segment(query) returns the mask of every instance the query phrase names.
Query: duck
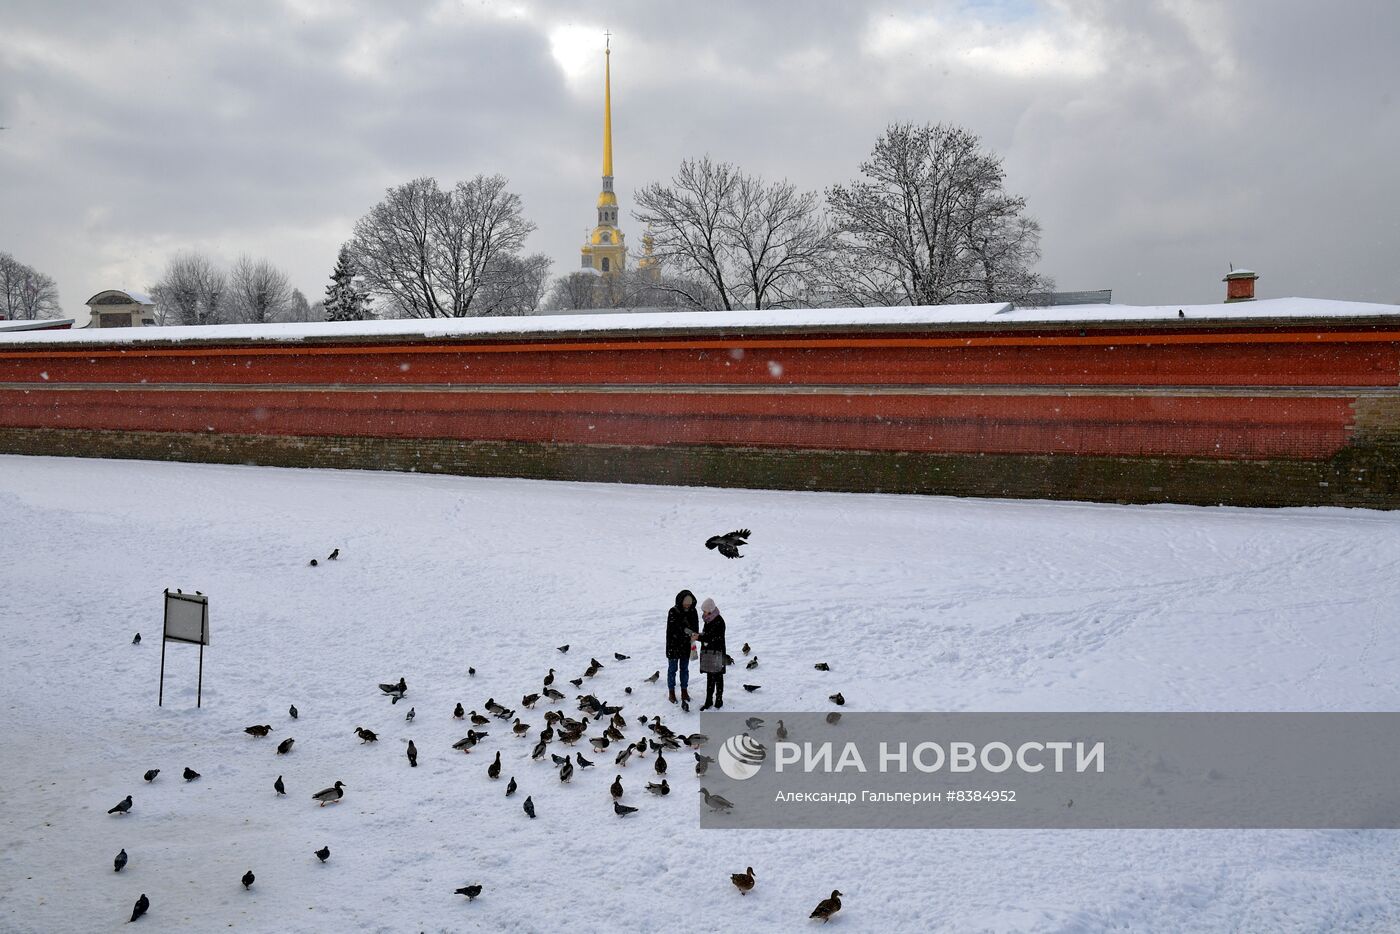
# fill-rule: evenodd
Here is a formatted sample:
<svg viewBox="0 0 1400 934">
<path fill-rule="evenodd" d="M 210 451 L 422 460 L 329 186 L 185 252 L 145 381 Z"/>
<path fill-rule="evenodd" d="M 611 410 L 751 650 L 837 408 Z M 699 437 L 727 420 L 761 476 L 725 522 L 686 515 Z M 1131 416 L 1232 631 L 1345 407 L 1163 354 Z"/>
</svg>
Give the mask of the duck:
<svg viewBox="0 0 1400 934">
<path fill-rule="evenodd" d="M 684 744 L 692 749 L 697 749 L 709 742 L 709 736 L 698 732 L 681 737 Z"/>
<path fill-rule="evenodd" d="M 276 753 L 280 755 L 285 755 L 291 750 L 295 741 L 294 738 L 289 737 L 280 742 L 276 748 Z"/>
<path fill-rule="evenodd" d="M 617 775 L 610 787 L 611 796 L 616 800 L 624 796 L 624 789 L 620 775 Z"/>
<path fill-rule="evenodd" d="M 831 917 L 841 909 L 841 893 L 837 890 L 833 890 L 831 896 L 822 900 L 811 913 L 808 919 L 820 918 L 824 923 L 829 921 Z"/>
<path fill-rule="evenodd" d="M 548 688 L 553 684 L 556 676 L 555 669 L 550 668 L 543 680 L 543 687 Z"/>
<path fill-rule="evenodd" d="M 566 759 L 560 769 L 559 776 L 561 783 L 568 783 L 572 778 L 575 772 L 575 768 L 572 761 Z"/>
<path fill-rule="evenodd" d="M 407 746 L 406 754 L 411 767 L 417 768 L 417 751 L 416 746 L 413 740 L 409 738 Z"/>
<path fill-rule="evenodd" d="M 741 651 L 743 655 L 747 656 L 751 653 L 751 648 L 749 643 L 745 642 L 741 647 Z"/>
<path fill-rule="evenodd" d="M 702 776 L 706 774 L 709 765 L 716 760 L 711 757 L 697 752 L 695 755 L 696 761 L 695 772 L 697 776 Z"/>
<path fill-rule="evenodd" d="M 327 788 L 313 794 L 312 798 L 320 803 L 323 808 L 326 804 L 340 801 L 344 795 L 344 782 L 337 780 L 332 787 Z"/>
<path fill-rule="evenodd" d="M 188 782 L 201 778 L 200 774 L 191 768 L 185 767 L 182 774 L 185 781 Z"/>
<path fill-rule="evenodd" d="M 493 761 L 488 767 L 487 773 L 489 778 L 493 780 L 498 780 L 501 769 L 501 752 L 498 750 Z"/>
<path fill-rule="evenodd" d="M 663 778 L 660 783 L 646 783 L 646 790 L 654 795 L 663 796 L 669 795 L 670 789 L 667 780 Z"/>
<path fill-rule="evenodd" d="M 756 655 L 751 658 L 751 659 L 745 666 L 746 670 L 752 670 L 757 668 L 759 661 Z"/>
<path fill-rule="evenodd" d="M 829 664 L 825 662 L 819 662 L 814 665 L 815 670 L 826 672 L 828 672 L 831 670 Z"/>
<path fill-rule="evenodd" d="M 845 704 L 845 700 L 844 696 L 840 691 L 834 694 L 829 696 L 829 700 L 838 706 L 842 706 Z"/>
<path fill-rule="evenodd" d="M 251 870 L 247 870 L 242 877 L 241 881 L 245 889 L 245 891 L 250 889 L 255 880 L 255 876 Z"/>
<path fill-rule="evenodd" d="M 526 736 L 530 731 L 530 726 L 522 721 L 517 717 L 512 727 L 513 734 L 517 736 Z"/>
<path fill-rule="evenodd" d="M 475 710 L 472 710 L 468 718 L 473 725 L 480 726 L 488 724 L 490 722 L 489 718 L 476 712 Z"/>
<path fill-rule="evenodd" d="M 521 706 L 527 709 L 532 709 L 539 699 L 540 695 L 539 693 L 533 693 L 522 696 Z"/>
<path fill-rule="evenodd" d="M 158 775 L 161 770 L 157 768 L 148 770 L 145 772 L 143 778 L 148 783 L 152 782 Z"/>
<path fill-rule="evenodd" d="M 283 781 L 283 776 L 279 775 L 274 783 L 274 789 L 277 795 L 282 796 L 286 794 L 285 787 Z"/>
<path fill-rule="evenodd" d="M 784 724 L 783 720 L 779 719 L 777 727 L 775 731 L 775 738 L 780 741 L 786 740 L 788 736 L 788 732 Z"/>
<path fill-rule="evenodd" d="M 625 767 L 629 758 L 633 752 L 633 748 L 629 743 L 615 758 L 615 765 L 621 767 Z"/>
<path fill-rule="evenodd" d="M 259 738 L 267 736 L 272 729 L 271 725 L 253 725 L 245 728 L 243 731 L 251 736 Z"/>
<path fill-rule="evenodd" d="M 461 703 L 457 701 L 453 713 L 453 717 L 457 719 L 463 719 L 465 715 L 465 711 Z"/>
<path fill-rule="evenodd" d="M 754 888 L 756 882 L 752 866 L 746 868 L 745 873 L 737 873 L 731 874 L 731 881 L 735 887 L 739 889 L 741 894 L 745 894 Z"/>
<path fill-rule="evenodd" d="M 362 744 L 367 743 L 377 742 L 378 739 L 377 734 L 370 730 L 356 726 L 354 733 L 362 740 Z"/>
<path fill-rule="evenodd" d="M 654 769 L 657 775 L 664 775 L 667 770 L 667 764 L 664 758 L 664 754 L 661 750 L 657 750 L 656 760 L 654 764 Z"/>
</svg>

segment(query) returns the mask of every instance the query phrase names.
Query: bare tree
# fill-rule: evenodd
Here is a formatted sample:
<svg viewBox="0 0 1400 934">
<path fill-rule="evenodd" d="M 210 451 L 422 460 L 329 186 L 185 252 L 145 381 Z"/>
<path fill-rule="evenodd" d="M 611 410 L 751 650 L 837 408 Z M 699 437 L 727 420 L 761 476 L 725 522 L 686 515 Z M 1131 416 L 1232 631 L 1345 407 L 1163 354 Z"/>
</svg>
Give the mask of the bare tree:
<svg viewBox="0 0 1400 934">
<path fill-rule="evenodd" d="M 529 314 L 539 309 L 544 301 L 552 260 L 543 254 L 534 254 L 523 257 L 510 255 L 499 258 L 485 274 L 479 287 L 476 299 L 477 313 L 483 315 L 520 315 Z"/>
<path fill-rule="evenodd" d="M 552 310 L 566 311 L 571 310 L 589 309 L 597 307 L 595 295 L 598 283 L 598 275 L 592 272 L 576 271 L 560 277 L 556 280 L 548 298 L 546 307 Z"/>
<path fill-rule="evenodd" d="M 265 259 L 254 260 L 246 255 L 239 257 L 232 268 L 230 278 L 231 305 L 234 313 L 239 320 L 249 323 L 269 323 L 278 319 L 284 312 L 291 298 L 292 290 L 285 274 Z"/>
<path fill-rule="evenodd" d="M 15 259 L 9 253 L 0 253 L 0 317 L 15 320 L 29 320 L 58 317 L 61 313 L 56 284 L 52 278 Z"/>
<path fill-rule="evenodd" d="M 1050 282 L 1029 269 L 1039 259 L 1039 225 L 1024 216 L 1025 200 L 1005 193 L 1002 159 L 984 150 L 978 136 L 956 126 L 896 124 L 888 127 L 861 168 L 864 179 L 828 190 L 828 203 L 838 222 L 843 256 L 826 275 L 827 286 L 851 303 L 942 304 L 969 301 L 1013 300 L 1048 287 Z"/>
<path fill-rule="evenodd" d="M 479 313 L 478 296 L 485 292 L 489 303 L 499 307 L 517 307 L 502 295 L 515 292 L 505 281 L 513 272 L 529 277 L 536 273 L 536 266 L 518 256 L 534 226 L 523 217 L 520 198 L 507 190 L 504 176 L 478 176 L 443 193 L 434 178 L 420 178 L 388 190 L 386 197 L 357 223 L 352 247 L 367 285 L 392 310 L 406 317 L 458 317 Z M 530 283 L 519 283 L 528 292 Z"/>
<path fill-rule="evenodd" d="M 286 306 L 282 312 L 279 320 L 285 322 L 305 322 L 321 320 L 323 318 L 314 316 L 312 308 L 304 294 L 299 289 L 293 288 Z"/>
<path fill-rule="evenodd" d="M 823 262 L 831 241 L 815 193 L 802 193 L 787 181 L 771 183 L 744 173 L 733 165 L 704 158 L 684 161 L 670 183 L 651 183 L 636 193 L 636 218 L 652 232 L 655 258 L 680 273 L 676 278 L 665 278 L 653 283 L 656 290 L 669 292 L 694 308 L 781 307 L 792 303 L 803 290 L 805 282 Z"/>
<path fill-rule="evenodd" d="M 181 325 L 202 325 L 222 323 L 228 317 L 227 276 L 205 255 L 195 251 L 186 251 L 177 254 L 169 261 L 161 278 L 152 289 L 162 323 Z"/>
</svg>

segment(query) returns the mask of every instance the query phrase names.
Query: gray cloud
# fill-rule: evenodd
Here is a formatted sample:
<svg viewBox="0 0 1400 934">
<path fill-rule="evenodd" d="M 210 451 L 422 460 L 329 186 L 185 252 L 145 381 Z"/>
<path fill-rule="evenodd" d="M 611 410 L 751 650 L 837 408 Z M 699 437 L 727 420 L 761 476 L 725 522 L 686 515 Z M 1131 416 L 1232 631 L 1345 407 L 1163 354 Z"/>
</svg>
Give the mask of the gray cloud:
<svg viewBox="0 0 1400 934">
<path fill-rule="evenodd" d="M 617 184 L 626 211 L 632 190 L 703 152 L 816 189 L 851 178 L 882 127 L 893 119 L 967 124 L 1005 157 L 1010 181 L 1044 225 L 1045 270 L 1065 288 L 1113 287 L 1119 300 L 1141 303 L 1215 301 L 1227 261 L 1261 271 L 1260 293 L 1400 302 L 1400 81 L 1400 6 L 1377 2 L 996 2 L 611 4 L 603 16 L 574 3 L 434 2 L 389 5 L 342 0 L 230 3 L 7 3 L 0 66 L 0 196 L 0 248 L 56 277 L 68 312 L 101 287 L 151 285 L 170 253 L 193 245 L 229 261 L 242 251 L 274 259 L 313 300 L 321 294 L 339 244 L 387 186 L 426 173 L 448 182 L 485 171 L 507 174 L 539 228 L 530 246 L 556 258 L 555 273 L 573 271 L 597 191 L 600 157 L 601 33 L 612 29 Z"/>
</svg>

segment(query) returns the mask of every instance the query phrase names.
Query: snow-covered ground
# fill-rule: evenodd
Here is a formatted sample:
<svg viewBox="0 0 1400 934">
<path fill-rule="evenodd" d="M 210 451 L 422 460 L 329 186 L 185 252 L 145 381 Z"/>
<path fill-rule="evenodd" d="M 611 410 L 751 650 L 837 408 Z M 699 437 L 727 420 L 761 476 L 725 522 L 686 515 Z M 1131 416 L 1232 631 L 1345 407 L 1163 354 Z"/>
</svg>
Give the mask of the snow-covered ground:
<svg viewBox="0 0 1400 934">
<path fill-rule="evenodd" d="M 808 930 L 807 912 L 835 887 L 846 894 L 835 928 L 868 931 L 1316 931 L 1400 929 L 1400 839 L 1391 832 L 978 831 L 800 832 L 701 831 L 690 755 L 672 756 L 670 798 L 645 795 L 652 757 L 622 771 L 634 815 L 620 821 L 610 810 L 611 754 L 566 786 L 499 723 L 469 757 L 449 749 L 467 728 L 450 716 L 456 701 L 480 712 L 489 696 L 515 708 L 551 666 L 573 679 L 594 655 L 607 666 L 590 687 L 683 729 L 689 721 L 642 679 L 661 666 L 664 612 L 681 587 L 714 597 L 728 620 L 730 647 L 752 642 L 761 667 L 731 680 L 727 707 L 818 710 L 837 688 L 857 710 L 1400 710 L 1400 515 L 1339 509 L 1236 510 L 691 489 L 0 456 L 0 677 L 4 739 L 0 775 L 0 930 L 46 932 L 118 930 L 142 891 L 152 900 L 141 928 L 161 931 Z M 162 588 L 209 593 L 212 624 L 202 711 L 194 708 L 196 649 L 169 648 L 165 708 L 156 708 Z M 706 536 L 742 525 L 755 531 L 746 558 L 730 562 L 701 547 Z M 309 795 L 340 778 L 348 788 L 344 803 L 320 809 Z M 374 687 L 403 675 L 411 691 L 394 707 Z M 728 875 L 752 865 L 759 885 L 740 897 Z M 495 750 L 505 750 L 503 779 L 492 783 L 485 772 Z M 470 905 L 452 889 L 476 881 L 486 890 Z M 136 804 L 126 818 L 105 813 L 128 793 Z M 267 740 L 242 733 L 252 723 L 272 724 Z M 378 744 L 361 745 L 355 726 L 380 732 Z M 403 751 L 412 737 L 421 766 L 410 770 Z M 110 861 L 124 847 L 131 863 L 117 875 Z M 741 679 L 764 684 L 758 696 L 736 690 Z M 539 809 L 534 822 L 519 807 L 529 793 Z M 503 784 L 513 774 L 521 792 L 506 800 Z M 297 744 L 284 758 L 273 747 L 286 736 Z M 311 852 L 326 843 L 333 853 L 323 866 Z M 342 559 L 309 568 L 336 546 Z M 544 705 L 525 715 L 538 728 Z"/>
</svg>

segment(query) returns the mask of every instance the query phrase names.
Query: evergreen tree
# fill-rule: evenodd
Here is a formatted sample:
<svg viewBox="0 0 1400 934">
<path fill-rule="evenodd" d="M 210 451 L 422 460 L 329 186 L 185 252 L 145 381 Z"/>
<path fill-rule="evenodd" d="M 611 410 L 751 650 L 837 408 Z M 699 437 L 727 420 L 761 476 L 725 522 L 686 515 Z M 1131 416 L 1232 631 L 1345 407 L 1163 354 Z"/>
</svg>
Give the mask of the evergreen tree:
<svg viewBox="0 0 1400 934">
<path fill-rule="evenodd" d="M 373 317 L 369 309 L 371 300 L 367 293 L 355 283 L 356 266 L 348 245 L 342 245 L 330 283 L 326 290 L 325 311 L 327 321 L 352 321 L 365 320 Z"/>
</svg>

